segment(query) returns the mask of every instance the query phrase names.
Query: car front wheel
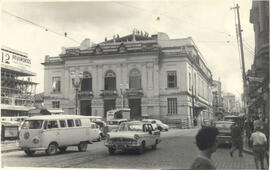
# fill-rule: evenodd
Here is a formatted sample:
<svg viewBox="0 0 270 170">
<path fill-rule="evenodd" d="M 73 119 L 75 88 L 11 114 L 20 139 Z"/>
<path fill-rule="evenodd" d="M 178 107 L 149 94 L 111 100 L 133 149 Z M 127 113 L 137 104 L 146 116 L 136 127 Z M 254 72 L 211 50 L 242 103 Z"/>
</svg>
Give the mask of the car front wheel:
<svg viewBox="0 0 270 170">
<path fill-rule="evenodd" d="M 112 147 L 109 147 L 108 150 L 109 154 L 111 155 L 115 153 L 116 149 Z"/>
<path fill-rule="evenodd" d="M 140 146 L 139 150 L 138 151 L 139 154 L 142 154 L 144 152 L 145 148 L 145 142 L 143 141 Z"/>
</svg>

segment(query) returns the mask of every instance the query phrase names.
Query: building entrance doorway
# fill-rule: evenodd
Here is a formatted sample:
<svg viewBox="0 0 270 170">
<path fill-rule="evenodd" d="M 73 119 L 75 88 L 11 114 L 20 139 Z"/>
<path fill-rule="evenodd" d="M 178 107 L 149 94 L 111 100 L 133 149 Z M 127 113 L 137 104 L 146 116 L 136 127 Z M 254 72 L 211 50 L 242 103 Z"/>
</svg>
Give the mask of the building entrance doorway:
<svg viewBox="0 0 270 170">
<path fill-rule="evenodd" d="M 108 99 L 104 100 L 104 116 L 106 119 L 107 114 L 106 114 L 108 110 L 116 109 L 115 108 L 115 99 Z"/>
<path fill-rule="evenodd" d="M 82 115 L 91 116 L 92 115 L 91 100 L 80 100 L 80 114 Z"/>
<path fill-rule="evenodd" d="M 130 113 L 130 117 L 131 119 L 135 119 L 137 120 L 141 118 L 141 99 L 129 99 L 129 108 L 131 109 Z"/>
</svg>

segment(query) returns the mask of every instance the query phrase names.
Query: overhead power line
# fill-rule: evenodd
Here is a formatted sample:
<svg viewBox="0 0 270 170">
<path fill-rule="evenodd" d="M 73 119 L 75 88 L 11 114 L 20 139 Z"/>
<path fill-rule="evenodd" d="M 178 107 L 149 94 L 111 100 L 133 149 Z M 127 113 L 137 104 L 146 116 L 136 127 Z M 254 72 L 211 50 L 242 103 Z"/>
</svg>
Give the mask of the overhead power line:
<svg viewBox="0 0 270 170">
<path fill-rule="evenodd" d="M 61 33 L 55 31 L 46 27 L 41 25 L 29 20 L 19 16 L 11 13 L 11 12 L 4 10 L 2 10 L 4 13 L 8 15 L 16 18 L 22 21 L 24 21 L 24 22 L 40 28 L 40 29 L 44 29 L 42 30 L 53 33 L 59 36 L 61 36 L 67 38 L 72 41 L 77 43 L 80 44 L 80 42 L 75 40 L 69 36 L 68 37 L 68 33 L 67 32 Z"/>
<path fill-rule="evenodd" d="M 111 2 L 113 3 L 120 4 L 118 5 L 124 6 L 138 10 L 142 10 L 149 13 L 154 14 L 152 11 L 147 9 L 138 7 L 133 5 L 121 3 L 122 2 Z M 164 13 L 160 13 L 159 15 L 164 16 L 171 19 L 187 23 L 193 25 L 194 25 L 194 23 L 190 21 L 184 20 L 174 16 L 171 16 L 163 12 Z M 199 27 L 199 28 L 203 29 L 207 30 L 211 30 L 217 33 L 224 34 L 230 37 L 231 37 L 231 34 L 226 32 L 222 31 L 215 30 L 209 27 Z M 157 16 L 158 20 L 162 19 L 158 16 L 158 18 Z M 196 28 L 198 29 L 198 28 L 197 26 Z"/>
</svg>

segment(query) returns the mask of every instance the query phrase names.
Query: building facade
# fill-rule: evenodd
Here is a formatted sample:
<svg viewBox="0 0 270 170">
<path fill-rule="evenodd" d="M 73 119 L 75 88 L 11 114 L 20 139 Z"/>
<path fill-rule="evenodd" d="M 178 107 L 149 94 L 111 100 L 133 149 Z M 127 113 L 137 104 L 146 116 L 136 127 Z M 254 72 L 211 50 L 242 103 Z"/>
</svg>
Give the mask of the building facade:
<svg viewBox="0 0 270 170">
<path fill-rule="evenodd" d="M 213 111 L 216 118 L 221 119 L 223 115 L 224 110 L 223 105 L 222 87 L 221 81 L 217 80 L 213 80 L 212 90 L 213 98 Z"/>
<path fill-rule="evenodd" d="M 256 116 L 265 117 L 269 119 L 269 86 L 269 49 L 269 1 L 257 1 L 253 0 L 252 4 L 252 8 L 250 11 L 250 21 L 253 25 L 255 36 L 255 54 L 253 63 L 251 69 L 248 71 L 247 76 L 249 86 L 248 89 L 248 106 L 249 112 L 251 116 Z"/>
<path fill-rule="evenodd" d="M 67 114 L 74 114 L 76 109 L 76 104 L 78 107 L 78 113 L 84 115 L 97 115 L 106 117 L 106 111 L 116 108 L 129 107 L 131 110 L 131 119 L 139 119 L 143 117 L 149 117 L 163 119 L 186 119 L 190 126 L 195 116 L 206 116 L 211 117 L 212 113 L 212 96 L 211 91 L 212 75 L 202 58 L 202 56 L 191 38 L 177 39 L 170 39 L 166 33 L 159 33 L 150 37 L 145 33 L 133 31 L 133 33 L 123 37 L 116 36 L 111 40 L 90 46 L 89 38 L 83 41 L 79 47 L 69 48 L 63 48 L 62 52 L 59 56 L 55 57 L 46 56 L 44 64 L 45 71 L 44 82 L 44 105 L 48 108 L 62 108 Z M 76 99 L 76 92 L 74 75 L 80 78 L 77 100 Z"/>
<path fill-rule="evenodd" d="M 35 94 L 36 88 L 37 83 L 33 82 L 32 78 L 37 75 L 31 71 L 31 60 L 26 53 L 22 52 L 3 46 L 1 48 L 2 57 L 1 60 L 1 116 L 24 116 L 28 114 L 28 111 L 34 108 L 34 100 L 33 95 Z"/>
</svg>

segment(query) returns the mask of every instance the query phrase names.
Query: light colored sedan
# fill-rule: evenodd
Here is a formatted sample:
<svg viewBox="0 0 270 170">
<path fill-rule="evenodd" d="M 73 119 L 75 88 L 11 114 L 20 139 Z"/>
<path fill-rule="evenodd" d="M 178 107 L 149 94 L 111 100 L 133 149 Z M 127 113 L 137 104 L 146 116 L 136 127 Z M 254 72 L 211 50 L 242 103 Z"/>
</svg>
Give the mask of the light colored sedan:
<svg viewBox="0 0 270 170">
<path fill-rule="evenodd" d="M 105 142 L 105 146 L 108 147 L 109 154 L 113 154 L 116 150 L 120 150 L 125 151 L 125 150 L 132 149 L 136 150 L 140 153 L 142 153 L 147 147 L 151 147 L 152 149 L 156 149 L 157 145 L 160 141 L 160 132 L 159 130 L 155 130 L 152 128 L 152 124 L 147 122 L 134 121 L 132 122 L 127 122 L 121 123 L 121 124 L 116 132 L 110 132 L 107 134 L 107 138 Z"/>
<path fill-rule="evenodd" d="M 169 130 L 169 126 L 168 125 L 161 122 L 160 120 L 156 119 L 143 119 L 142 121 L 151 123 L 154 129 L 159 129 L 157 130 L 164 131 L 162 130 L 167 131 Z"/>
</svg>

